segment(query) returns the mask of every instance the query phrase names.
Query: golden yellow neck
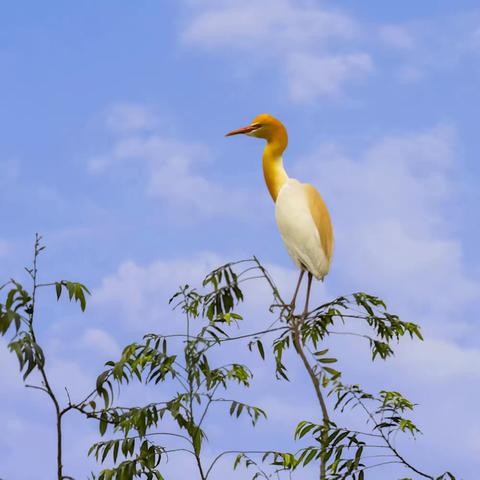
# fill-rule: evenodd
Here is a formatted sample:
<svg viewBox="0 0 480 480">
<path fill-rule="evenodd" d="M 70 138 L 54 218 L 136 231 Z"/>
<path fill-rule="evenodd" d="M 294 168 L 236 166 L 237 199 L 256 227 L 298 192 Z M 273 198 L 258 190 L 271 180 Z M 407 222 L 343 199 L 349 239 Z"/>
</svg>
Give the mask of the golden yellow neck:
<svg viewBox="0 0 480 480">
<path fill-rule="evenodd" d="M 269 141 L 266 146 L 263 155 L 263 169 L 265 181 L 273 200 L 276 201 L 278 194 L 284 183 L 288 180 L 288 176 L 283 166 L 282 154 L 285 146 L 278 145 L 278 143 Z"/>
</svg>

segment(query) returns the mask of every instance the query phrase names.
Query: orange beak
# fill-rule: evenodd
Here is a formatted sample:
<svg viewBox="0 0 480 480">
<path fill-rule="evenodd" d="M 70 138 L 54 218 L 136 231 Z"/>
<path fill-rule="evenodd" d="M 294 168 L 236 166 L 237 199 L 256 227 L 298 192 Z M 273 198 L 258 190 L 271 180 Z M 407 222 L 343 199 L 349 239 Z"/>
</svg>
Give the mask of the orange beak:
<svg viewBox="0 0 480 480">
<path fill-rule="evenodd" d="M 225 136 L 231 136 L 241 134 L 246 134 L 250 133 L 259 128 L 259 125 L 248 125 L 248 126 L 226 133 Z"/>
</svg>

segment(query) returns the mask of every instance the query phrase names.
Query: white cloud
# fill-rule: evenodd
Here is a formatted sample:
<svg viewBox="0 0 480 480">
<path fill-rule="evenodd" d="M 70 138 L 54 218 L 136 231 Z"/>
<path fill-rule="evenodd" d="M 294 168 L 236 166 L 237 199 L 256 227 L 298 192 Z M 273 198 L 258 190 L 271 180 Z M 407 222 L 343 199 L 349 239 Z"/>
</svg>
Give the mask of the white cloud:
<svg viewBox="0 0 480 480">
<path fill-rule="evenodd" d="M 387 25 L 380 27 L 379 32 L 380 41 L 389 46 L 397 49 L 404 50 L 409 50 L 415 47 L 415 42 L 411 34 L 405 27 L 397 25 Z"/>
<path fill-rule="evenodd" d="M 79 361 L 75 360 L 68 360 L 58 357 L 51 357 L 47 369 L 52 386 L 57 391 L 57 395 L 62 401 L 66 402 L 66 394 L 64 388 L 68 389 L 73 401 L 85 397 L 87 393 L 93 390 L 95 386 L 95 376 L 86 372 Z"/>
<path fill-rule="evenodd" d="M 158 134 L 154 133 L 145 135 L 129 135 L 120 137 L 113 146 L 110 152 L 105 155 L 91 159 L 89 162 L 89 168 L 92 173 L 102 173 L 116 164 L 129 161 L 137 161 L 140 168 L 146 164 L 150 167 L 160 169 L 177 161 L 180 165 L 179 170 L 186 171 L 190 166 L 193 160 L 197 158 L 204 158 L 208 152 L 204 146 L 187 143 L 179 140 Z"/>
<path fill-rule="evenodd" d="M 386 362 L 380 361 L 373 363 L 368 361 L 367 347 L 351 337 L 348 341 L 338 344 L 332 351 L 339 354 L 344 362 L 345 381 L 362 384 L 366 391 L 376 392 L 380 389 L 389 389 L 399 391 L 416 404 L 415 411 L 410 416 L 424 433 L 415 442 L 398 435 L 396 439 L 397 447 L 410 462 L 425 471 L 439 474 L 448 469 L 459 478 L 469 478 L 468 473 L 478 470 L 478 432 L 480 428 L 480 419 L 475 414 L 479 389 L 479 374 L 477 366 L 480 359 L 480 349 L 463 346 L 449 339 L 428 338 L 423 342 L 403 340 L 395 349 L 397 355 Z M 364 418 L 355 411 L 346 413 L 347 422 L 352 427 L 364 428 Z M 461 424 L 461 439 L 446 453 L 444 446 L 452 438 L 457 438 Z M 385 478 L 385 473 L 392 473 L 387 469 L 377 479 Z"/>
<path fill-rule="evenodd" d="M 443 72 L 456 70 L 464 72 L 468 70 L 477 63 L 475 56 L 479 51 L 478 26 L 480 17 L 477 10 L 465 11 L 458 10 L 457 13 L 430 18 L 414 19 L 401 24 L 380 26 L 377 32 L 378 36 L 377 40 L 382 47 L 386 47 L 396 54 L 393 68 L 397 78 L 402 81 L 411 83 L 437 76 Z"/>
<path fill-rule="evenodd" d="M 119 171 L 127 171 L 139 176 L 144 184 L 145 194 L 152 199 L 160 201 L 168 207 L 168 213 L 180 221 L 184 218 L 190 222 L 199 217 L 210 217 L 236 211 L 239 217 L 248 212 L 246 205 L 251 205 L 251 197 L 247 192 L 226 186 L 211 180 L 211 176 L 202 173 L 212 162 L 212 154 L 204 145 L 183 141 L 160 131 L 153 123 L 147 123 L 151 128 L 146 131 L 132 131 L 137 129 L 124 127 L 121 135 L 115 139 L 110 150 L 103 154 L 89 159 L 87 168 L 92 175 L 119 174 Z M 127 118 L 133 110 L 135 114 L 132 122 L 138 126 L 143 125 L 142 120 L 137 121 L 137 112 L 142 112 L 142 106 L 128 105 Z M 114 121 L 120 124 L 129 123 L 130 119 L 124 120 L 125 110 L 122 106 L 120 118 Z M 113 118 L 119 117 L 118 106 L 114 106 Z"/>
<path fill-rule="evenodd" d="M 81 345 L 89 349 L 100 351 L 105 355 L 112 357 L 116 357 L 120 352 L 120 348 L 117 342 L 110 334 L 105 331 L 98 328 L 88 328 L 80 338 L 80 345 Z"/>
<path fill-rule="evenodd" d="M 100 286 L 96 291 L 92 301 L 92 305 L 117 312 L 128 324 L 143 333 L 160 322 L 168 328 L 173 323 L 168 321 L 168 317 L 172 317 L 171 309 L 168 305 L 168 300 L 177 290 L 180 286 L 185 284 L 198 285 L 207 273 L 224 262 L 217 255 L 210 253 L 205 253 L 189 259 L 183 259 L 159 260 L 145 266 L 139 265 L 132 261 L 123 262 L 115 273 L 104 278 Z"/>
<path fill-rule="evenodd" d="M 133 103 L 119 103 L 110 108 L 106 113 L 106 122 L 108 127 L 114 132 L 121 133 L 131 132 L 153 128 L 157 125 L 158 121 L 157 117 L 147 108 L 145 106 Z"/>
<path fill-rule="evenodd" d="M 373 63 L 371 58 L 368 54 L 362 53 L 354 54 L 332 56 L 316 56 L 308 54 L 292 54 L 288 60 L 287 69 L 289 77 L 289 90 L 292 98 L 301 101 L 308 101 L 320 95 L 327 95 L 338 96 L 342 93 L 345 83 L 359 78 L 373 70 Z"/>
<path fill-rule="evenodd" d="M 183 34 L 183 39 L 187 42 L 208 48 L 231 48 L 248 51 L 257 50 L 268 55 L 282 55 L 282 52 L 301 49 L 305 47 L 320 46 L 333 39 L 353 38 L 357 33 L 358 27 L 352 19 L 344 14 L 331 11 L 301 2 L 293 2 L 289 0 L 267 0 L 261 3 L 251 0 L 241 2 L 236 1 L 216 2 L 203 2 L 201 8 L 196 11 Z"/>
<path fill-rule="evenodd" d="M 176 321 L 171 321 L 179 316 L 172 312 L 172 307 L 167 302 L 180 286 L 188 285 L 200 288 L 204 276 L 217 267 L 233 259 L 226 259 L 212 252 L 204 252 L 185 258 L 162 258 L 145 265 L 130 261 L 123 262 L 115 272 L 105 277 L 92 298 L 91 305 L 105 312 L 112 313 L 129 328 L 133 328 L 143 333 L 161 324 L 162 331 L 167 330 L 178 331 L 180 324 Z M 248 302 L 239 308 L 250 318 L 258 318 L 258 312 L 267 312 L 271 302 L 271 295 L 265 281 L 244 282 L 243 287 Z M 298 274 L 292 262 L 292 268 L 286 268 L 272 264 L 264 265 L 274 277 L 277 286 L 286 301 L 290 300 Z M 266 320 L 259 319 L 249 323 L 248 328 L 253 330 L 258 327 L 264 327 L 270 317 L 269 313 Z M 315 289 L 314 296 L 325 296 L 324 285 L 318 284 Z M 253 270 L 250 275 L 257 276 Z"/>
<path fill-rule="evenodd" d="M 309 101 L 321 96 L 339 95 L 348 81 L 369 75 L 373 69 L 373 61 L 367 53 L 357 51 L 340 53 L 336 47 L 361 36 L 361 29 L 353 19 L 344 13 L 306 2 L 294 2 L 290 0 L 270 0 L 261 2 L 251 1 L 207 2 L 196 9 L 182 35 L 183 42 L 196 48 L 205 48 L 209 50 L 220 50 L 248 55 L 250 66 L 253 58 L 260 58 L 264 62 L 272 62 L 285 78 L 292 99 L 299 101 Z"/>
<path fill-rule="evenodd" d="M 399 68 L 397 72 L 397 76 L 400 81 L 407 83 L 414 83 L 419 81 L 424 78 L 426 73 L 425 70 L 416 66 L 406 64 Z"/>
<path fill-rule="evenodd" d="M 318 186 L 332 209 L 337 243 L 333 266 L 354 289 L 369 289 L 377 292 L 401 306 L 404 314 L 414 321 L 427 324 L 439 335 L 453 335 L 461 339 L 471 328 L 461 314 L 480 298 L 480 284 L 466 274 L 461 242 L 454 237 L 455 219 L 448 209 L 456 191 L 452 173 L 457 166 L 455 132 L 451 127 L 440 126 L 420 133 L 384 137 L 359 154 L 350 157 L 333 145 L 322 146 L 316 153 L 304 159 L 298 167 L 299 176 L 308 179 Z"/>
<path fill-rule="evenodd" d="M 453 342 L 439 339 L 427 339 L 424 342 L 415 344 L 414 346 L 404 346 L 398 349 L 398 354 L 395 361 L 409 375 L 414 377 L 419 384 L 432 383 L 436 384 L 462 378 L 469 381 L 478 382 L 480 379 L 480 371 L 478 367 L 480 364 L 480 349 L 476 348 L 461 347 Z M 421 369 L 417 367 L 421 365 Z"/>
<path fill-rule="evenodd" d="M 391 72 L 400 82 L 411 83 L 428 78 L 430 74 L 451 68 L 479 51 L 478 15 L 476 11 L 428 19 L 415 19 L 396 24 L 385 24 L 361 22 L 352 15 L 338 9 L 338 5 L 304 1 L 282 0 L 268 0 L 263 2 L 231 0 L 221 1 L 192 2 L 189 17 L 181 36 L 183 43 L 197 49 L 224 52 L 231 61 L 238 60 L 241 69 L 250 71 L 270 69 L 284 81 L 291 98 L 298 102 L 309 102 L 327 96 L 337 97 L 345 92 L 347 87 L 369 77 L 375 71 Z M 391 59 L 388 66 L 380 60 L 386 53 Z"/>
</svg>

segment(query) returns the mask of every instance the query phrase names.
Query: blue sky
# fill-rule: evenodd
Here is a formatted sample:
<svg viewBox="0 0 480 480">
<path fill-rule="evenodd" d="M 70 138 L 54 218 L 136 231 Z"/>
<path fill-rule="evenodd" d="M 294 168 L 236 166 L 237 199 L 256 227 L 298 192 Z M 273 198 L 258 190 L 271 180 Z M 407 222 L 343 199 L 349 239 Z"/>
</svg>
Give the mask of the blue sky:
<svg viewBox="0 0 480 480">
<path fill-rule="evenodd" d="M 480 349 L 478 311 L 480 297 L 479 206 L 478 86 L 480 79 L 480 12 L 476 1 L 326 2 L 282 0 L 254 1 L 184 0 L 127 2 L 11 2 L 0 7 L 0 132 L 0 224 L 0 278 L 19 277 L 29 260 L 34 232 L 42 232 L 48 247 L 41 264 L 44 278 L 81 280 L 93 290 L 91 306 L 83 317 L 73 307 L 52 303 L 52 295 L 45 294 L 39 320 L 40 335 L 51 359 L 51 372 L 59 391 L 65 384 L 80 394 L 92 384 L 104 361 L 117 354 L 122 345 L 157 327 L 169 315 L 166 300 L 180 283 L 198 281 L 212 266 L 253 254 L 269 265 L 285 291 L 293 289 L 295 270 L 279 238 L 261 172 L 261 143 L 247 138 L 224 139 L 224 133 L 247 123 L 258 113 L 271 112 L 286 124 L 291 138 L 284 162 L 291 175 L 315 184 L 329 204 L 335 228 L 336 252 L 325 286 L 316 285 L 317 300 L 360 289 L 381 295 L 402 317 L 422 324 L 426 342 L 401 346 L 394 361 L 372 366 L 365 348 L 347 342 L 335 344 L 349 379 L 373 388 L 396 387 L 419 404 L 417 419 L 425 434 L 406 450 L 419 464 L 437 474 L 449 467 L 462 478 L 473 478 L 480 468 L 480 422 L 478 411 Z M 50 404 L 35 392 L 25 391 L 15 372 L 15 360 L 0 341 L 0 420 L 4 433 L 0 441 L 0 478 L 20 480 L 52 478 L 53 438 Z M 275 396 L 259 385 L 249 395 L 249 400 L 267 406 L 273 420 L 253 436 L 258 448 L 290 433 L 296 419 L 317 415 L 307 380 L 292 359 L 297 385 L 294 391 L 281 384 Z M 96 428 L 72 417 L 66 425 L 73 442 L 66 461 L 68 473 L 83 479 L 93 466 L 82 459 L 87 445 L 96 440 Z M 265 291 L 253 288 L 247 310 L 252 328 L 264 325 Z M 228 441 L 227 430 L 232 427 L 218 416 L 212 419 L 211 452 Z M 259 379 L 269 378 L 270 368 L 245 356 L 258 370 Z M 241 423 L 238 438 L 246 442 L 253 437 L 251 429 Z M 137 390 L 132 398 L 155 398 L 156 393 Z M 19 444 L 33 455 L 28 465 Z M 230 470 L 226 462 L 218 477 Z"/>
</svg>

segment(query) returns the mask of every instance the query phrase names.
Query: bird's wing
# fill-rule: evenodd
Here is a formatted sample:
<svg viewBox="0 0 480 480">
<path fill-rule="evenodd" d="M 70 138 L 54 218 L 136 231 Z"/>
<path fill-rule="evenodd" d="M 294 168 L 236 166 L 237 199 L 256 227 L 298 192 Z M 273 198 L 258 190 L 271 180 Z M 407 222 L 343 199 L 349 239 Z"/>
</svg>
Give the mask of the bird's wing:
<svg viewBox="0 0 480 480">
<path fill-rule="evenodd" d="M 304 184 L 303 187 L 308 200 L 308 204 L 314 220 L 314 222 L 318 231 L 323 249 L 328 260 L 330 262 L 333 252 L 334 239 L 333 236 L 333 229 L 329 213 L 325 203 L 317 190 L 310 184 Z"/>
</svg>

